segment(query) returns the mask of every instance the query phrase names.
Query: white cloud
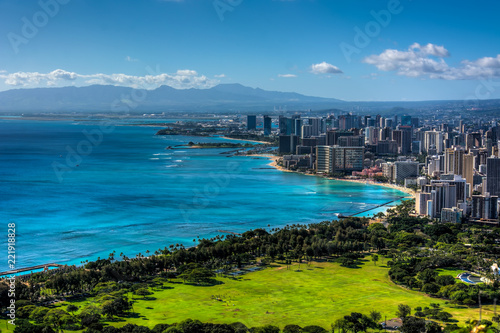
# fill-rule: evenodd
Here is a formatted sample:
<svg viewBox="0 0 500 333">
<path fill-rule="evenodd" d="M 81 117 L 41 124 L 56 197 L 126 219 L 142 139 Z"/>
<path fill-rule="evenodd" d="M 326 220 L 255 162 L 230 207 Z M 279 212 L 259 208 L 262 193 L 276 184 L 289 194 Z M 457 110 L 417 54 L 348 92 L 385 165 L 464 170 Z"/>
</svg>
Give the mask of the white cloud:
<svg viewBox="0 0 500 333">
<path fill-rule="evenodd" d="M 410 46 L 411 51 L 412 50 L 419 51 L 423 54 L 426 55 L 430 55 L 438 57 L 449 57 L 450 55 L 449 51 L 442 46 L 439 46 L 434 44 L 428 43 L 427 45 L 423 46 L 422 47 L 419 43 L 415 43 Z"/>
<path fill-rule="evenodd" d="M 324 62 L 320 63 L 311 65 L 311 72 L 315 74 L 339 74 L 343 73 L 339 68 L 331 64 Z"/>
<path fill-rule="evenodd" d="M 500 55 L 494 58 L 490 57 L 486 57 L 471 61 L 468 60 L 462 61 L 460 67 L 452 67 L 447 64 L 443 58 L 450 57 L 449 51 L 442 46 L 432 44 L 422 45 L 415 43 L 409 47 L 407 51 L 401 51 L 393 49 L 388 49 L 377 55 L 372 55 L 365 58 L 363 62 L 376 66 L 380 71 L 395 71 L 398 75 L 402 75 L 410 77 L 427 77 L 433 79 L 458 80 L 472 79 L 479 79 L 487 77 L 500 77 Z"/>
<path fill-rule="evenodd" d="M 287 78 L 294 78 L 298 76 L 294 74 L 293 74 L 278 74 L 278 77 Z"/>
<path fill-rule="evenodd" d="M 80 86 L 92 84 L 97 84 L 121 86 L 146 89 L 154 89 L 162 85 L 167 85 L 178 89 L 193 88 L 209 88 L 219 83 L 219 80 L 210 79 L 203 75 L 199 75 L 195 70 L 179 70 L 173 74 L 164 73 L 156 75 L 135 76 L 124 74 L 105 74 L 101 73 L 91 74 L 80 74 L 66 71 L 61 69 L 57 69 L 49 73 L 28 72 L 4 73 L 0 73 L 0 78 L 8 85 L 24 87 L 57 86 L 62 86 L 70 84 Z"/>
<path fill-rule="evenodd" d="M 177 70 L 176 74 L 178 75 L 187 76 L 193 76 L 197 75 L 197 72 L 193 70 L 183 69 L 185 70 Z"/>
<path fill-rule="evenodd" d="M 67 81 L 72 81 L 77 79 L 78 76 L 79 75 L 73 72 L 69 72 L 59 69 L 57 69 L 49 73 L 27 72 L 18 72 L 10 74 L 5 74 L 7 73 L 0 74 L 0 78 L 5 79 L 5 82 L 7 85 L 20 86 L 37 85 L 45 82 L 48 85 L 53 85 L 56 81 L 60 80 Z"/>
<path fill-rule="evenodd" d="M 139 60 L 135 58 L 129 57 L 131 56 L 126 56 L 125 59 L 125 61 L 132 62 L 138 62 Z"/>
<path fill-rule="evenodd" d="M 214 77 L 219 78 L 225 78 L 226 76 L 226 75 L 222 73 L 223 74 L 215 75 L 214 76 Z"/>
</svg>

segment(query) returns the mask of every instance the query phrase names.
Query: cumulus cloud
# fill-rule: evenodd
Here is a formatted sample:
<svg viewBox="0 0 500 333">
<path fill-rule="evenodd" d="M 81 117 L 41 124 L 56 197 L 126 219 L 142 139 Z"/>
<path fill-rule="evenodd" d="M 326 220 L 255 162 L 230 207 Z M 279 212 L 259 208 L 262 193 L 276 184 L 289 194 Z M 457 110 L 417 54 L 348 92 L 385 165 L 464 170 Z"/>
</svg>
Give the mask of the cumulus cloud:
<svg viewBox="0 0 500 333">
<path fill-rule="evenodd" d="M 294 78 L 298 76 L 294 74 L 293 74 L 278 74 L 278 77 L 287 78 Z"/>
<path fill-rule="evenodd" d="M 418 43 L 415 43 L 410 46 L 410 49 L 414 50 L 421 53 L 422 54 L 426 55 L 430 55 L 438 57 L 449 57 L 450 55 L 449 51 L 442 46 L 439 46 L 434 44 L 428 43 L 429 44 L 423 46 Z"/>
<path fill-rule="evenodd" d="M 214 76 L 214 77 L 219 78 L 225 78 L 226 76 L 226 75 L 222 73 L 223 74 L 215 75 Z"/>
<path fill-rule="evenodd" d="M 320 63 L 311 65 L 311 72 L 315 74 L 339 74 L 343 73 L 339 68 L 331 64 L 324 62 Z"/>
<path fill-rule="evenodd" d="M 490 57 L 481 58 L 474 61 L 465 60 L 461 62 L 461 66 L 455 67 L 449 66 L 443 58 L 450 57 L 450 53 L 445 47 L 432 44 L 422 45 L 414 43 L 407 50 L 403 51 L 392 49 L 388 49 L 377 55 L 371 55 L 362 60 L 364 62 L 375 66 L 382 71 L 394 71 L 399 75 L 411 77 L 427 77 L 433 79 L 458 80 L 473 79 L 479 79 L 487 77 L 500 77 L 500 54 L 494 58 Z"/>
<path fill-rule="evenodd" d="M 24 87 L 57 86 L 68 85 L 68 84 L 82 86 L 82 85 L 97 84 L 121 86 L 146 89 L 154 89 L 162 85 L 167 85 L 178 89 L 193 88 L 209 88 L 219 83 L 217 80 L 210 79 L 203 75 L 199 75 L 195 70 L 179 70 L 173 74 L 162 73 L 155 75 L 136 76 L 124 74 L 105 74 L 101 73 L 91 74 L 80 74 L 73 72 L 69 72 L 61 69 L 57 69 L 49 73 L 27 72 L 5 73 L 0 73 L 0 78 L 8 85 Z"/>
<path fill-rule="evenodd" d="M 54 85 L 56 81 L 62 80 L 63 81 L 73 81 L 78 78 L 78 74 L 71 72 L 66 71 L 58 69 L 49 73 L 27 72 L 18 72 L 10 74 L 4 73 L 0 74 L 0 78 L 4 79 L 7 85 L 20 86 L 38 85 L 44 83 L 48 85 Z"/>
<path fill-rule="evenodd" d="M 178 75 L 189 76 L 195 76 L 199 74 L 196 71 L 192 70 L 185 69 L 183 70 L 177 70 L 176 74 Z"/>
</svg>

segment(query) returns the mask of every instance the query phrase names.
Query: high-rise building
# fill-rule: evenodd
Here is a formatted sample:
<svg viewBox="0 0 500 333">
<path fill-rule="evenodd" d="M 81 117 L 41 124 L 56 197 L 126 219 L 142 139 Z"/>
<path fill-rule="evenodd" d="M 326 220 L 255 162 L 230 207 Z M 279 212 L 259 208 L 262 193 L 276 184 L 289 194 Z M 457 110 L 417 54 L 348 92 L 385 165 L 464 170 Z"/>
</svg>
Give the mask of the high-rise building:
<svg viewBox="0 0 500 333">
<path fill-rule="evenodd" d="M 427 210 L 427 201 L 431 200 L 431 193 L 419 192 L 416 194 L 415 209 L 417 214 L 420 215 L 428 215 Z"/>
<path fill-rule="evenodd" d="M 434 150 L 435 148 L 437 154 L 441 154 L 443 151 L 443 133 L 438 131 L 426 131 L 425 134 L 425 142 L 424 146 L 425 152 L 429 152 L 434 146 Z"/>
<path fill-rule="evenodd" d="M 317 146 L 316 153 L 316 158 L 317 162 L 316 169 L 318 173 L 327 173 L 344 172 L 359 171 L 363 170 L 364 152 L 364 147 L 351 147 L 329 146 Z"/>
<path fill-rule="evenodd" d="M 264 115 L 263 118 L 263 125 L 264 135 L 270 135 L 272 131 L 272 119 L 270 116 Z"/>
<path fill-rule="evenodd" d="M 481 133 L 477 132 L 473 132 L 475 133 L 468 133 L 466 136 L 466 146 L 467 150 L 469 150 L 473 148 L 478 148 L 482 146 L 481 139 Z"/>
<path fill-rule="evenodd" d="M 413 117 L 412 116 L 411 121 L 413 128 L 418 128 L 419 126 L 419 118 L 415 117 Z"/>
<path fill-rule="evenodd" d="M 342 172 L 359 171 L 363 170 L 364 154 L 364 147 L 346 147 L 334 146 L 334 168 L 333 172 L 341 171 Z"/>
<path fill-rule="evenodd" d="M 428 205 L 427 208 L 427 215 L 433 218 L 440 218 L 441 212 L 443 208 L 451 208 L 456 206 L 456 191 L 455 186 L 448 183 L 434 183 L 436 184 L 426 185 L 422 186 L 422 192 L 431 194 L 431 199 L 427 201 Z"/>
<path fill-rule="evenodd" d="M 309 125 L 313 126 L 312 127 L 311 132 L 311 136 L 318 136 L 321 132 L 322 134 L 322 119 L 320 118 L 309 118 Z"/>
<path fill-rule="evenodd" d="M 301 130 L 301 137 L 302 139 L 310 137 L 313 135 L 313 126 L 311 125 L 302 125 Z"/>
<path fill-rule="evenodd" d="M 354 133 L 350 131 L 333 130 L 326 132 L 326 145 L 332 146 L 338 144 L 338 139 L 341 137 L 349 136 L 353 136 L 355 134 Z"/>
<path fill-rule="evenodd" d="M 302 121 L 303 120 L 299 118 L 295 118 L 294 121 L 294 134 L 300 136 L 301 136 Z"/>
<path fill-rule="evenodd" d="M 256 123 L 257 125 L 256 116 L 254 115 L 248 115 L 247 118 L 247 130 L 256 130 Z"/>
<path fill-rule="evenodd" d="M 307 146 L 314 147 L 318 145 L 318 139 L 316 138 L 303 138 L 302 140 L 302 144 L 303 146 Z"/>
<path fill-rule="evenodd" d="M 290 135 L 291 133 L 291 129 L 288 128 L 287 117 L 280 115 L 278 119 L 279 133 L 282 135 Z"/>
<path fill-rule="evenodd" d="M 412 153 L 417 155 L 422 153 L 421 146 L 421 141 L 412 141 L 412 147 L 411 149 Z"/>
<path fill-rule="evenodd" d="M 292 153 L 292 154 L 296 152 L 296 148 L 298 144 L 298 136 L 294 135 L 280 135 L 279 137 L 279 141 L 278 152 L 281 153 Z"/>
<path fill-rule="evenodd" d="M 440 171 L 440 162 L 439 158 L 432 158 L 428 160 L 427 167 L 427 175 L 428 175 L 432 177 L 439 173 Z"/>
<path fill-rule="evenodd" d="M 279 116 L 279 133 L 284 135 L 288 135 L 295 134 L 295 126 L 294 119 L 282 116 Z"/>
<path fill-rule="evenodd" d="M 383 176 L 392 181 L 392 180 L 394 177 L 394 164 L 390 162 L 386 163 L 382 163 L 381 166 L 383 174 Z"/>
<path fill-rule="evenodd" d="M 396 141 L 390 140 L 382 140 L 378 142 L 376 146 L 376 153 L 380 155 L 396 155 L 398 152 L 398 147 Z"/>
<path fill-rule="evenodd" d="M 445 150 L 445 163 L 444 172 L 448 174 L 463 175 L 463 163 L 465 152 L 463 147 L 458 146 L 458 147 L 449 148 Z"/>
<path fill-rule="evenodd" d="M 332 159 L 331 154 L 333 154 L 333 147 L 331 146 L 317 146 L 316 149 L 316 172 L 319 173 L 325 173 L 327 174 L 332 172 L 330 171 L 333 167 L 331 169 Z"/>
<path fill-rule="evenodd" d="M 363 123 L 364 127 L 370 126 L 368 124 L 368 119 L 372 118 L 371 117 L 370 115 L 365 115 L 363 118 Z"/>
<path fill-rule="evenodd" d="M 340 136 L 338 140 L 338 145 L 342 147 L 364 147 L 365 140 L 363 136 Z"/>
<path fill-rule="evenodd" d="M 391 127 L 387 127 L 387 126 L 380 130 L 380 133 L 379 140 L 392 140 L 392 133 L 393 131 Z"/>
<path fill-rule="evenodd" d="M 401 125 L 400 127 L 399 125 L 399 130 L 401 130 L 402 134 L 400 150 L 401 155 L 407 155 L 411 153 L 412 133 L 412 129 L 411 125 L 408 126 L 404 125 L 406 126 Z"/>
<path fill-rule="evenodd" d="M 412 117 L 407 115 L 405 115 L 401 117 L 401 125 L 404 126 L 412 126 Z"/>
<path fill-rule="evenodd" d="M 340 115 L 339 118 L 339 128 L 342 130 L 349 130 L 353 128 L 359 128 L 359 120 L 357 116 L 352 115 L 348 114 L 349 115 Z"/>
<path fill-rule="evenodd" d="M 466 202 L 467 193 L 466 190 L 466 180 L 459 175 L 449 174 L 451 175 L 441 175 L 440 180 L 431 180 L 431 185 L 440 184 L 445 183 L 455 187 L 455 194 L 456 196 L 454 200 L 454 206 L 456 206 L 459 201 L 463 203 Z"/>
<path fill-rule="evenodd" d="M 386 121 L 385 117 L 381 117 L 379 120 L 379 122 L 377 126 L 381 128 L 384 128 L 385 126 L 385 119 Z"/>
<path fill-rule="evenodd" d="M 370 145 L 376 145 L 378 141 L 379 137 L 379 133 L 380 129 L 376 127 L 370 126 L 365 129 L 365 141 Z"/>
<path fill-rule="evenodd" d="M 418 162 L 408 161 L 398 161 L 394 163 L 394 172 L 393 179 L 394 181 L 399 183 L 404 181 L 404 179 L 409 178 L 417 177 L 419 174 L 419 164 Z"/>
<path fill-rule="evenodd" d="M 471 217 L 479 219 L 494 219 L 498 218 L 498 196 L 491 196 L 489 192 L 484 195 L 472 195 L 472 204 Z"/>
<path fill-rule="evenodd" d="M 441 222 L 444 223 L 461 223 L 462 221 L 463 214 L 463 210 L 456 207 L 452 207 L 454 208 L 443 208 L 441 211 Z"/>
<path fill-rule="evenodd" d="M 470 154 L 463 155 L 463 160 L 462 177 L 466 179 L 466 183 L 468 184 L 467 195 L 469 198 L 472 194 L 473 187 L 474 165 L 474 156 L 472 153 L 468 153 Z"/>
<path fill-rule="evenodd" d="M 396 142 L 398 146 L 398 152 L 402 150 L 401 149 L 403 138 L 403 134 L 401 130 L 394 130 L 392 133 L 392 140 Z"/>
<path fill-rule="evenodd" d="M 490 193 L 490 195 L 495 196 L 500 196 L 500 158 L 496 157 L 487 158 L 486 169 L 486 192 Z"/>
</svg>

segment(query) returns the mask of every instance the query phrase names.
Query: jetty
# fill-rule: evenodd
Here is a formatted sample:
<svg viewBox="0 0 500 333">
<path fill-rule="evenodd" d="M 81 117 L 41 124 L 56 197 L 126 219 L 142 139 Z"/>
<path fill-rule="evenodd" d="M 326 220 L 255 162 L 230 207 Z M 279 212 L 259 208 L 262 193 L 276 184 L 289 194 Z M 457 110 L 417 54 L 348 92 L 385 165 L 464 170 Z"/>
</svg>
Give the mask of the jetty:
<svg viewBox="0 0 500 333">
<path fill-rule="evenodd" d="M 30 272 L 36 270 L 43 269 L 43 271 L 48 271 L 50 267 L 51 268 L 57 268 L 64 267 L 64 265 L 54 263 L 51 263 L 47 264 L 43 264 L 30 267 L 23 268 L 0 272 L 0 277 L 4 277 L 7 275 L 11 275 L 26 272 Z"/>
<path fill-rule="evenodd" d="M 361 214 L 365 212 L 370 211 L 383 206 L 388 205 L 404 198 L 407 198 L 404 196 L 402 196 L 397 199 L 378 205 L 374 207 L 369 208 L 353 214 L 347 215 L 340 214 L 339 213 L 339 217 L 342 215 L 342 217 L 352 217 Z"/>
</svg>

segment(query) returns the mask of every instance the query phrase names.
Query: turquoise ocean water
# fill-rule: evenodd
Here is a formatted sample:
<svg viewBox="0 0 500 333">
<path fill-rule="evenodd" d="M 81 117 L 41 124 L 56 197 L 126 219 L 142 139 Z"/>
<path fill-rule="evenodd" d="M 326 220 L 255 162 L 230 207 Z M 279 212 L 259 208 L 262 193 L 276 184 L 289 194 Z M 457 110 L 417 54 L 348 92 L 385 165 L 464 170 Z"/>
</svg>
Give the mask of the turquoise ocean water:
<svg viewBox="0 0 500 333">
<path fill-rule="evenodd" d="M 337 213 L 349 215 L 395 200 L 405 194 L 396 190 L 381 187 L 328 180 L 316 177 L 278 171 L 268 166 L 269 159 L 250 157 L 227 157 L 227 149 L 165 149 L 166 147 L 184 144 L 190 141 L 198 142 L 227 141 L 221 138 L 209 138 L 174 136 L 155 136 L 158 127 L 124 126 L 99 127 L 103 124 L 97 121 L 41 121 L 0 118 L 0 227 L 7 241 L 7 223 L 16 223 L 16 269 L 51 262 L 62 264 L 78 264 L 83 260 L 107 257 L 110 252 L 123 253 L 130 257 L 177 243 L 192 247 L 195 237 L 212 237 L 219 234 L 218 230 L 241 232 L 254 228 L 276 227 L 296 223 L 307 223 L 334 219 Z M 0 260 L 0 271 L 8 270 L 6 246 L 4 260 Z M 368 215 L 385 209 L 386 205 L 362 214 Z"/>
</svg>

